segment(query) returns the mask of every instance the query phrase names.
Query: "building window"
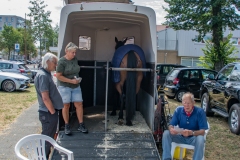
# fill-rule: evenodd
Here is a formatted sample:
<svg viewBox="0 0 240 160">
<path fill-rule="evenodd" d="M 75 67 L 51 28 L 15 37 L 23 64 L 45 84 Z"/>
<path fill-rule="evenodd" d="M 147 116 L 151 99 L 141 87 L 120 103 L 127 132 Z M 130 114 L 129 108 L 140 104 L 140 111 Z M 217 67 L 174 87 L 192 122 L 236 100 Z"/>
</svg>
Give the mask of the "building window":
<svg viewBox="0 0 240 160">
<path fill-rule="evenodd" d="M 14 17 L 11 17 L 11 22 L 15 21 L 14 20 Z"/>
<path fill-rule="evenodd" d="M 2 22 L 2 17 L 0 17 L 0 22 Z"/>
<path fill-rule="evenodd" d="M 10 22 L 8 22 L 8 26 L 12 26 L 12 23 Z"/>
<path fill-rule="evenodd" d="M 181 58 L 181 65 L 193 67 L 198 67 L 198 64 L 202 63 L 201 62 L 200 63 L 199 58 L 195 58 L 194 56 L 194 58 L 188 57 L 183 57 L 185 58 Z"/>
<path fill-rule="evenodd" d="M 2 27 L 0 27 L 0 31 L 2 31 Z"/>
<path fill-rule="evenodd" d="M 232 38 L 231 37 L 230 41 L 232 44 L 237 45 L 240 43 L 240 41 L 239 43 L 240 39 L 239 41 L 240 38 Z"/>
<path fill-rule="evenodd" d="M 199 43 L 206 43 L 206 41 L 211 41 L 212 40 L 212 36 L 210 35 L 205 35 L 201 41 L 200 42 L 197 40 L 198 36 L 196 34 L 195 37 L 194 42 Z"/>
<path fill-rule="evenodd" d="M 125 40 L 127 38 L 127 40 L 125 44 L 125 45 L 128 44 L 134 44 L 135 39 L 132 35 L 131 37 L 126 37 L 122 39 Z"/>
<path fill-rule="evenodd" d="M 79 49 L 82 50 L 90 50 L 91 46 L 91 37 L 85 36 L 79 36 Z"/>
<path fill-rule="evenodd" d="M 8 22 L 8 17 L 5 18 L 6 22 Z"/>
</svg>

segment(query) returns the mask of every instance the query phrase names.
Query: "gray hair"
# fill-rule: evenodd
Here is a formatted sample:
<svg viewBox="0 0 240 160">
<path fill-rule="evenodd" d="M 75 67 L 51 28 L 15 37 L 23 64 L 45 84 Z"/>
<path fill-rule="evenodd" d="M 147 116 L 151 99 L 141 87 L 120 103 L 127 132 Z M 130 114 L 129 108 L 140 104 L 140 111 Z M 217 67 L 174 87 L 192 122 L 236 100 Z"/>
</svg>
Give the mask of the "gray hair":
<svg viewBox="0 0 240 160">
<path fill-rule="evenodd" d="M 49 68 L 48 67 L 47 61 L 49 60 L 53 61 L 51 60 L 56 59 L 58 62 L 58 60 L 57 56 L 49 52 L 45 54 L 42 58 L 42 67 L 45 69 Z"/>
<path fill-rule="evenodd" d="M 65 51 L 70 50 L 77 50 L 78 48 L 79 47 L 74 44 L 75 43 L 69 42 L 66 47 L 65 50 Z"/>
<path fill-rule="evenodd" d="M 182 96 L 182 100 L 185 98 L 191 98 L 191 101 L 194 102 L 195 102 L 194 97 L 194 95 L 192 93 L 188 92 L 184 93 L 184 95 Z"/>
</svg>

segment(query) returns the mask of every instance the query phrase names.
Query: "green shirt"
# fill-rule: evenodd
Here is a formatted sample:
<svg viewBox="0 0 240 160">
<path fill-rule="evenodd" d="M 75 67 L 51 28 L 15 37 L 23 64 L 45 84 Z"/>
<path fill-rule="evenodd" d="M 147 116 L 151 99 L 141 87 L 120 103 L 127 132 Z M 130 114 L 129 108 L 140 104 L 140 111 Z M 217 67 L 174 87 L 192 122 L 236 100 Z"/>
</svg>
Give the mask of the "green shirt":
<svg viewBox="0 0 240 160">
<path fill-rule="evenodd" d="M 80 67 L 78 64 L 78 61 L 76 57 L 75 57 L 71 60 L 67 60 L 64 56 L 59 59 L 56 71 L 58 73 L 62 73 L 63 76 L 70 79 L 74 79 L 74 76 L 79 77 Z M 57 84 L 58 86 L 62 86 L 71 88 L 75 88 L 79 86 L 79 84 L 73 84 L 65 82 L 58 80 Z"/>
</svg>

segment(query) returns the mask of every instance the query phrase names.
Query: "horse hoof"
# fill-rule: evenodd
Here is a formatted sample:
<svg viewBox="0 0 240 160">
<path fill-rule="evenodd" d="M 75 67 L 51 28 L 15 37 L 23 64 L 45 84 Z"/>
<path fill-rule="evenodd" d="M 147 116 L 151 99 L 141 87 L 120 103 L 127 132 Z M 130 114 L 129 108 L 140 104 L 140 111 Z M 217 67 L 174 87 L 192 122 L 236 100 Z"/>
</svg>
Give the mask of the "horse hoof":
<svg viewBox="0 0 240 160">
<path fill-rule="evenodd" d="M 110 115 L 112 116 L 116 116 L 116 111 L 112 111 Z"/>
<path fill-rule="evenodd" d="M 119 119 L 117 124 L 119 125 L 123 125 L 124 123 L 122 119 Z"/>
<path fill-rule="evenodd" d="M 126 124 L 128 126 L 133 126 L 132 122 L 131 121 L 127 121 Z"/>
</svg>

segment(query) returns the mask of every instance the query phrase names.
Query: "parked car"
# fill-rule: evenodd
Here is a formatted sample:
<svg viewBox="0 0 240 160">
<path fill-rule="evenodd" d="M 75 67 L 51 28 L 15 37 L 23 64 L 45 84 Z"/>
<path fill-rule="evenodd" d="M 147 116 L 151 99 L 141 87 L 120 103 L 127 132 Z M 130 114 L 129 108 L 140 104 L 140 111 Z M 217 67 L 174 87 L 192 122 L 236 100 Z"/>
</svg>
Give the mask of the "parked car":
<svg viewBox="0 0 240 160">
<path fill-rule="evenodd" d="M 208 79 L 204 82 L 203 82 L 200 90 L 201 102 L 201 106 L 204 110 L 207 116 L 213 116 L 215 112 L 216 113 L 228 119 L 228 122 L 231 132 L 235 134 L 240 134 L 240 62 L 235 62 L 237 63 L 231 63 L 227 65 L 220 70 L 216 76 L 212 74 L 208 74 Z"/>
<path fill-rule="evenodd" d="M 2 70 L 0 70 L 0 89 L 1 89 L 7 92 L 13 92 L 15 90 L 24 90 L 30 86 L 30 78 L 27 77 L 20 74 L 8 72 L 2 72 Z"/>
<path fill-rule="evenodd" d="M 207 77 L 210 74 L 216 75 L 217 73 L 216 71 L 207 69 L 199 68 L 194 68 L 186 67 L 184 68 L 174 68 L 167 76 L 164 85 L 164 91 L 165 95 L 169 98 L 176 98 L 176 100 L 180 102 L 182 101 L 182 97 L 185 92 L 189 92 L 193 93 L 196 98 L 200 97 L 199 96 L 200 90 L 201 85 L 203 82 Z"/>
<path fill-rule="evenodd" d="M 0 63 L 0 69 L 4 72 L 9 72 L 18 73 L 28 77 L 31 79 L 32 79 L 32 73 L 30 69 L 23 63 L 21 62 L 9 61 L 5 60 L 1 60 Z"/>
<path fill-rule="evenodd" d="M 175 64 L 158 64 L 156 65 L 157 75 L 157 86 L 158 92 L 162 90 L 163 90 L 163 85 L 165 81 L 165 79 L 168 73 L 174 68 L 184 67 L 186 66 Z"/>
</svg>

